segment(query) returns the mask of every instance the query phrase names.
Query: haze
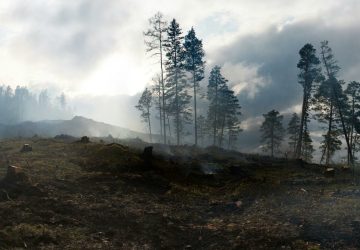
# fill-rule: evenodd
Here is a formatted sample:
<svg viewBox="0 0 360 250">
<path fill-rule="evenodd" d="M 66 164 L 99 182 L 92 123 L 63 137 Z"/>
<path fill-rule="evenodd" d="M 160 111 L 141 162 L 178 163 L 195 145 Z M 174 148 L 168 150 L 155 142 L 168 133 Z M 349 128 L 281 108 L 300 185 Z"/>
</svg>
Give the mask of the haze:
<svg viewBox="0 0 360 250">
<path fill-rule="evenodd" d="M 229 81 L 229 86 L 236 91 L 242 107 L 242 126 L 244 130 L 243 139 L 250 142 L 251 128 L 258 128 L 263 113 L 271 107 L 287 114 L 301 110 L 301 87 L 297 82 L 297 72 L 298 50 L 309 41 L 319 48 L 321 40 L 329 40 L 342 70 L 339 78 L 347 81 L 360 79 L 359 67 L 360 61 L 359 49 L 360 27 L 360 4 L 357 0 L 333 1 L 191 1 L 105 1 L 86 0 L 62 1 L 26 1 L 2 0 L 0 6 L 0 83 L 14 87 L 18 85 L 28 86 L 36 92 L 46 88 L 53 92 L 65 92 L 68 98 L 68 104 L 75 114 L 141 131 L 145 130 L 134 108 L 143 89 L 151 83 L 151 79 L 157 72 L 157 65 L 145 52 L 143 32 L 148 28 L 148 19 L 158 11 L 162 12 L 166 19 L 176 18 L 185 33 L 193 26 L 204 45 L 206 65 L 206 76 L 215 64 L 222 66 L 222 72 Z M 207 83 L 207 76 L 200 84 L 205 87 Z"/>
</svg>

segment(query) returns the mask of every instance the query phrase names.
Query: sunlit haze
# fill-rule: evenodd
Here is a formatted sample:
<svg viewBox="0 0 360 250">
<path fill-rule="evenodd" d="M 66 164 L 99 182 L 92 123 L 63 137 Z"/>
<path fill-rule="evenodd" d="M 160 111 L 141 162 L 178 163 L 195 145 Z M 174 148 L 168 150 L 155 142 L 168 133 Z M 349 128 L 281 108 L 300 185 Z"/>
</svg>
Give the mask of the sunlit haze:
<svg viewBox="0 0 360 250">
<path fill-rule="evenodd" d="M 329 40 L 341 68 L 340 77 L 347 81 L 360 79 L 358 68 L 360 64 L 360 55 L 352 51 L 359 51 L 360 24 L 360 4 L 358 0 L 284 1 L 280 0 L 258 1 L 235 0 L 223 1 L 212 0 L 202 1 L 198 0 L 170 1 L 111 0 L 107 1 L 87 0 L 59 1 L 41 1 L 1 0 L 0 8 L 0 83 L 14 87 L 18 85 L 27 86 L 37 91 L 47 89 L 51 92 L 63 92 L 67 95 L 70 108 L 77 114 L 144 132 L 144 126 L 139 120 L 134 106 L 145 87 L 151 85 L 151 80 L 159 71 L 157 59 L 146 52 L 143 33 L 149 28 L 148 19 L 158 11 L 162 12 L 167 22 L 176 17 L 184 34 L 193 26 L 197 35 L 203 42 L 206 64 L 205 68 L 206 76 L 200 84 L 205 92 L 210 70 L 214 65 L 221 65 L 224 76 L 229 80 L 229 85 L 238 96 L 242 107 L 244 129 L 255 127 L 264 112 L 270 106 L 284 113 L 298 112 L 301 102 L 301 87 L 298 83 L 296 64 L 298 60 L 298 51 L 305 43 L 310 42 L 318 49 L 322 40 Z"/>
<path fill-rule="evenodd" d="M 0 52 L 1 60 L 0 82 L 12 85 L 53 85 L 63 89 L 70 94 L 114 95 L 121 94 L 134 95 L 145 87 L 156 72 L 151 65 L 152 60 L 145 53 L 143 31 L 147 29 L 147 19 L 160 10 L 168 19 L 176 17 L 185 32 L 193 25 L 203 40 L 208 64 L 217 64 L 218 51 L 244 37 L 259 34 L 272 27 L 278 28 L 273 32 L 280 32 L 290 26 L 308 21 L 319 22 L 317 25 L 346 27 L 356 25 L 358 19 L 359 5 L 358 1 L 208 1 L 126 1 L 98 1 L 94 0 L 56 1 L 27 1 L 5 0 L 0 2 Z M 230 81 L 235 82 L 239 79 L 231 79 L 232 74 L 239 74 L 234 67 L 234 71 L 227 71 Z M 246 85 L 247 79 L 243 79 L 242 85 Z M 237 49 L 241 50 L 240 42 Z"/>
</svg>

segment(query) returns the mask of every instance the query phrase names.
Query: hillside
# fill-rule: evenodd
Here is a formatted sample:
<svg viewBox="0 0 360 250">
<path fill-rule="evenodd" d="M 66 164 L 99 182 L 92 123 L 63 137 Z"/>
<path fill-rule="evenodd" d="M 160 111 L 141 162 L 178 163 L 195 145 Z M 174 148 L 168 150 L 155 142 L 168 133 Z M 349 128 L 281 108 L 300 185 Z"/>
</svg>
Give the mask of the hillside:
<svg viewBox="0 0 360 250">
<path fill-rule="evenodd" d="M 165 152 L 161 145 L 154 145 L 154 156 L 148 159 L 139 151 L 116 143 L 70 143 L 59 140 L 34 138 L 30 140 L 6 140 L 1 142 L 0 153 L 0 249 L 197 249 L 357 249 L 360 245 L 359 187 L 352 185 L 352 172 L 343 172 L 337 168 L 335 177 L 328 178 L 323 175 L 321 166 L 307 164 L 303 162 L 276 159 L 221 150 L 216 148 L 200 149 L 189 147 L 171 147 Z M 19 178 L 5 177 L 7 162 L 20 167 Z M 33 146 L 33 152 L 20 153 L 19 149 L 25 142 Z"/>
<path fill-rule="evenodd" d="M 29 122 L 25 122 L 14 125 L 0 125 L 0 137 L 4 138 L 23 137 L 28 138 L 36 135 L 46 137 L 53 137 L 60 134 L 65 134 L 77 137 L 83 136 L 106 137 L 110 135 L 117 138 L 139 138 L 143 140 L 149 140 L 148 135 L 146 134 L 115 126 L 85 118 L 80 116 L 76 116 L 70 120 L 57 120 L 49 121 Z"/>
</svg>

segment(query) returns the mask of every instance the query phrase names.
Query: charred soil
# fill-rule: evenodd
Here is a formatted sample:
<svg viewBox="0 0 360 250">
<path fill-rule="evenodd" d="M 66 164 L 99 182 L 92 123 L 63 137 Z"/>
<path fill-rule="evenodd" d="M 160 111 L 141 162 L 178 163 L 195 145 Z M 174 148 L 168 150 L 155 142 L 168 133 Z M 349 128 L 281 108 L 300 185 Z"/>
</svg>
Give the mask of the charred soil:
<svg viewBox="0 0 360 250">
<path fill-rule="evenodd" d="M 151 160 L 145 159 L 141 150 L 114 143 L 109 145 L 99 142 L 77 143 L 54 139 L 30 139 L 26 140 L 9 140 L 1 142 L 0 155 L 0 249 L 197 249 L 356 249 L 360 247 L 360 187 L 353 184 L 352 173 L 336 168 L 335 177 L 325 177 L 322 167 L 301 162 L 275 159 L 220 150 L 215 148 L 199 149 L 188 147 L 169 148 L 154 144 L 154 154 Z M 6 178 L 8 164 L 20 167 L 22 178 L 10 180 Z M 29 152 L 19 152 L 23 144 L 30 144 L 33 150 Z"/>
</svg>

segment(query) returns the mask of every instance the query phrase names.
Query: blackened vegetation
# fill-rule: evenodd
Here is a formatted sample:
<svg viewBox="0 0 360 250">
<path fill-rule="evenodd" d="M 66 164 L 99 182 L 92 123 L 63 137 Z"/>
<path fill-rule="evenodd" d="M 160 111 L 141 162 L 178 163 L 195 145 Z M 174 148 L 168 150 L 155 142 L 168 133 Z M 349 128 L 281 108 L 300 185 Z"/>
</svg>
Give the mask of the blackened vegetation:
<svg viewBox="0 0 360 250">
<path fill-rule="evenodd" d="M 359 214 L 356 208 L 360 206 L 360 192 L 359 187 L 351 185 L 352 172 L 334 166 L 334 177 L 324 177 L 324 168 L 315 164 L 309 164 L 300 160 L 291 160 L 244 154 L 215 147 L 200 149 L 195 147 L 154 145 L 131 141 L 123 142 L 138 146 L 135 148 L 116 143 L 98 143 L 96 138 L 91 138 L 92 143 L 72 143 L 61 140 L 43 139 L 28 141 L 3 141 L 0 151 L 8 157 L 1 158 L 0 205 L 0 249 L 18 248 L 85 249 L 103 248 L 108 249 L 266 249 L 290 248 L 295 249 L 346 249 L 358 247 Z M 6 178 L 8 170 L 6 160 L 19 168 L 20 179 L 11 174 Z M 24 144 L 31 144 L 34 151 L 23 154 L 17 149 Z M 151 158 L 151 169 L 146 163 Z M 153 146 L 152 155 L 149 148 L 143 148 Z"/>
<path fill-rule="evenodd" d="M 53 138 L 57 140 L 71 141 L 75 141 L 76 139 L 76 137 L 65 134 L 61 134 L 57 135 Z"/>
</svg>

